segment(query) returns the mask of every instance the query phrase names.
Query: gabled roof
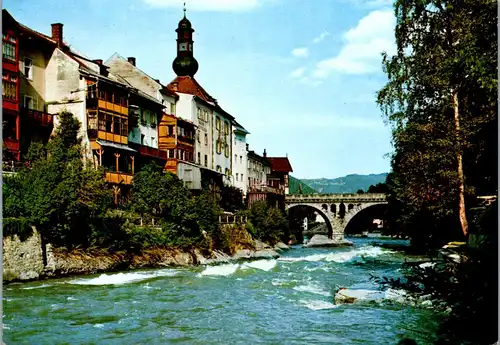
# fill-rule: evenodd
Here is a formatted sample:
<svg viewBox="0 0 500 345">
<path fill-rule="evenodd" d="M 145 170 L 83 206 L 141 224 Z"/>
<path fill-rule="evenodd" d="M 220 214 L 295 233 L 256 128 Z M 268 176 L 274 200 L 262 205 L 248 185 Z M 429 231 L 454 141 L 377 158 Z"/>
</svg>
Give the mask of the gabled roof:
<svg viewBox="0 0 500 345">
<path fill-rule="evenodd" d="M 250 132 L 249 132 L 241 125 L 234 119 L 233 120 L 233 127 L 235 127 L 235 131 L 238 131 L 246 134 L 250 134 Z"/>
<path fill-rule="evenodd" d="M 133 71 L 139 72 L 139 73 L 160 85 L 160 92 L 167 96 L 171 97 L 177 100 L 179 99 L 179 97 L 176 93 L 169 90 L 168 90 L 167 86 L 166 86 L 159 82 L 159 80 L 155 79 L 149 75 L 137 66 L 133 65 L 125 58 L 116 52 L 115 53 L 103 63 L 106 65 L 108 65 L 115 61 L 129 64 L 135 70 Z"/>
<path fill-rule="evenodd" d="M 2 9 L 2 16 L 4 24 L 9 21 L 13 22 L 17 27 L 17 29 L 21 31 L 32 35 L 36 38 L 38 38 L 45 42 L 55 46 L 57 42 L 51 38 L 51 37 L 36 31 L 20 23 L 16 20 L 14 18 L 6 9 Z"/>
<path fill-rule="evenodd" d="M 271 167 L 271 163 L 267 158 L 260 155 L 256 153 L 252 150 L 248 150 L 247 153 L 247 157 L 254 160 L 259 161 L 265 165 Z"/>
<path fill-rule="evenodd" d="M 267 158 L 271 163 L 271 167 L 272 171 L 279 172 L 287 173 L 288 172 L 293 172 L 293 170 L 289 161 L 287 157 L 267 157 Z"/>
<path fill-rule="evenodd" d="M 206 92 L 203 88 L 193 77 L 189 76 L 178 76 L 166 86 L 172 92 L 177 92 L 189 94 L 197 96 L 206 102 L 210 102 L 215 103 L 216 100 Z"/>
</svg>

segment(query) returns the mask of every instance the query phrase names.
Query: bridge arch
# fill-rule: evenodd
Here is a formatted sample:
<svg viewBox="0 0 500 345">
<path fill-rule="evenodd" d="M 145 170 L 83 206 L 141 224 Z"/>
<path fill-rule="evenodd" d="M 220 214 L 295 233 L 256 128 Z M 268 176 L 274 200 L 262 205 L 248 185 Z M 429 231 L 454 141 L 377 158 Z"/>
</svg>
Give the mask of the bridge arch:
<svg viewBox="0 0 500 345">
<path fill-rule="evenodd" d="M 366 229 L 359 229 L 359 227 L 367 226 L 372 224 L 373 219 L 384 219 L 384 214 L 387 209 L 387 203 L 366 203 L 356 207 L 354 212 L 350 212 L 346 215 L 344 227 L 344 233 L 360 233 Z"/>
<path fill-rule="evenodd" d="M 332 225 L 330 217 L 328 216 L 328 212 L 323 209 L 323 205 L 309 204 L 295 204 L 291 205 L 286 205 L 285 209 L 288 212 L 294 208 L 299 207 L 307 207 L 313 209 L 324 219 L 328 230 L 329 238 L 330 236 L 333 231 L 333 225 Z"/>
<path fill-rule="evenodd" d="M 312 208 L 325 218 L 329 233 L 329 237 L 335 240 L 343 240 L 346 227 L 355 216 L 360 212 L 374 205 L 387 204 L 386 198 L 385 194 L 368 193 L 362 194 L 331 194 L 287 195 L 285 199 L 285 209 L 289 210 L 296 206 L 307 206 Z"/>
</svg>

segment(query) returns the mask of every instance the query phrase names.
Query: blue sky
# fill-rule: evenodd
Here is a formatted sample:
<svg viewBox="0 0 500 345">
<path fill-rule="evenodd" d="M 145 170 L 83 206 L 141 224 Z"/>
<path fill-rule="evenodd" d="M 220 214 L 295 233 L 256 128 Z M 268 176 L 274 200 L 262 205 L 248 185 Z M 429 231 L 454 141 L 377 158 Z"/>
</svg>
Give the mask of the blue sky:
<svg viewBox="0 0 500 345">
<path fill-rule="evenodd" d="M 187 16 L 194 26 L 194 52 L 200 67 L 195 77 L 211 95 L 251 133 L 248 137 L 249 146 L 260 154 L 266 148 L 269 156 L 288 156 L 294 170 L 293 176 L 300 178 L 332 178 L 354 173 L 365 174 L 389 171 L 390 162 L 384 155 L 391 152 L 390 133 L 375 102 L 375 93 L 387 80 L 381 69 L 380 51 L 394 52 L 394 18 L 390 0 L 187 0 Z M 79 1 L 47 0 L 4 0 L 3 5 L 19 22 L 50 36 L 51 23 L 64 23 L 64 39 L 76 50 L 93 59 L 106 59 L 116 52 L 125 57 L 136 56 L 138 67 L 165 84 L 175 77 L 171 65 L 175 55 L 175 29 L 182 16 L 182 0 L 95 0 Z"/>
</svg>

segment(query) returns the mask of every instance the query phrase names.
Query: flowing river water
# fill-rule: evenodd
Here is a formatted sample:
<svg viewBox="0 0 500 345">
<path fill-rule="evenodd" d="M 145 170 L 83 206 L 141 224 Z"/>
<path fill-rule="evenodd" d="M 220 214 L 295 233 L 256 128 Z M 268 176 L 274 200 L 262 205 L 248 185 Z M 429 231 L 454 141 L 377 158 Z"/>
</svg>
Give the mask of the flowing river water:
<svg viewBox="0 0 500 345">
<path fill-rule="evenodd" d="M 286 252 L 277 260 L 265 260 L 186 269 L 161 269 L 134 271 L 50 280 L 4 286 L 4 343 L 10 344 L 264 344 L 395 344 L 403 337 L 413 338 L 420 344 L 431 344 L 441 316 L 431 309 L 413 307 L 408 304 L 385 300 L 338 305 L 334 305 L 334 292 L 339 287 L 376 290 L 378 286 L 369 279 L 371 274 L 378 276 L 397 276 L 405 258 L 403 254 L 376 246 L 373 239 L 351 239 L 355 245 L 349 248 L 309 249 L 297 246 Z"/>
</svg>

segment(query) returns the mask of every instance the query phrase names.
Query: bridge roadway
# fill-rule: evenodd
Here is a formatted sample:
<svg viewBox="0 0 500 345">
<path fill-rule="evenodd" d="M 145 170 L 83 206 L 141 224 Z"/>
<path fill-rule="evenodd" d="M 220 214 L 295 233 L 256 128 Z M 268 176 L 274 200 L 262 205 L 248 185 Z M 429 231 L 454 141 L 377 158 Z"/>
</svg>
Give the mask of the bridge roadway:
<svg viewBox="0 0 500 345">
<path fill-rule="evenodd" d="M 313 208 L 324 218 L 329 231 L 329 237 L 336 241 L 342 241 L 344 238 L 344 232 L 350 220 L 358 213 L 367 208 L 377 205 L 387 204 L 386 195 L 381 193 L 365 193 L 363 194 L 301 194 L 287 195 L 285 198 L 285 209 L 288 210 L 298 206 L 307 206 Z"/>
</svg>

